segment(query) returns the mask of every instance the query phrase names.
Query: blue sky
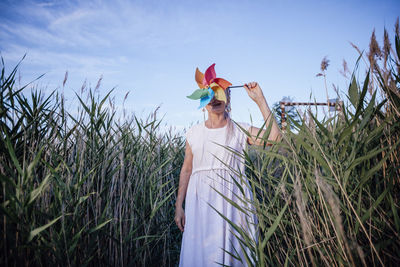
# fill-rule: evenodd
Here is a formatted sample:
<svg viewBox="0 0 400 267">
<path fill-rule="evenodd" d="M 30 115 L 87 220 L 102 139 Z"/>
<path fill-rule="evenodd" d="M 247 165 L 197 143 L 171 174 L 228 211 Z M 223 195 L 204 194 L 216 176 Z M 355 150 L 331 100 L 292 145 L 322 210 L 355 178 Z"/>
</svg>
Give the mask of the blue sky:
<svg viewBox="0 0 400 267">
<path fill-rule="evenodd" d="M 342 91 L 346 91 L 348 81 L 339 73 L 344 58 L 352 69 L 358 54 L 349 42 L 353 42 L 361 49 L 367 49 L 372 31 L 375 27 L 378 41 L 382 42 L 384 26 L 388 29 L 392 39 L 395 20 L 400 13 L 399 1 L 274 1 L 174 1 L 5 1 L 0 2 L 0 51 L 9 71 L 26 52 L 28 54 L 21 67 L 21 84 L 25 83 L 44 73 L 46 75 L 35 84 L 48 92 L 57 89 L 63 91 L 72 110 L 76 103 L 75 94 L 86 80 L 88 86 L 95 87 L 99 78 L 103 77 L 99 92 L 104 95 L 115 86 L 113 95 L 118 108 L 122 109 L 122 101 L 126 93 L 130 91 L 124 106 L 127 113 L 144 117 L 161 104 L 160 115 L 164 115 L 164 123 L 181 129 L 203 119 L 203 113 L 197 109 L 199 102 L 185 98 L 197 88 L 194 77 L 196 67 L 203 71 L 215 62 L 217 75 L 237 85 L 252 81 L 259 82 L 270 105 L 289 95 L 298 101 L 307 101 L 311 96 L 318 101 L 326 100 L 323 78 L 317 76 L 323 56 L 331 60 L 327 72 L 328 94 L 335 97 L 332 82 Z M 261 114 L 243 89 L 232 89 L 232 115 L 235 120 L 249 122 L 250 114 L 255 124 L 261 125 Z M 69 79 L 63 89 L 62 84 L 66 70 Z"/>
</svg>

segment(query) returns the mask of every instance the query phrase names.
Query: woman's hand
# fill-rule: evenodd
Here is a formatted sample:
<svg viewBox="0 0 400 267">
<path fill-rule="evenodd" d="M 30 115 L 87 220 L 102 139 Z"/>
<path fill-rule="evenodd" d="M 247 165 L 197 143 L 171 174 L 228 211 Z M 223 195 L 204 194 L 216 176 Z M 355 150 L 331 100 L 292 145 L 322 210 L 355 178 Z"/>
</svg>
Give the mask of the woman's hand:
<svg viewBox="0 0 400 267">
<path fill-rule="evenodd" d="M 185 214 L 183 209 L 180 205 L 180 207 L 176 207 L 175 214 L 175 219 L 174 217 L 175 222 L 178 227 L 182 232 L 184 231 L 185 223 Z"/>
<path fill-rule="evenodd" d="M 250 98 L 258 104 L 261 102 L 265 101 L 265 98 L 261 89 L 257 82 L 252 82 L 244 84 L 244 88 L 245 88 Z"/>
</svg>

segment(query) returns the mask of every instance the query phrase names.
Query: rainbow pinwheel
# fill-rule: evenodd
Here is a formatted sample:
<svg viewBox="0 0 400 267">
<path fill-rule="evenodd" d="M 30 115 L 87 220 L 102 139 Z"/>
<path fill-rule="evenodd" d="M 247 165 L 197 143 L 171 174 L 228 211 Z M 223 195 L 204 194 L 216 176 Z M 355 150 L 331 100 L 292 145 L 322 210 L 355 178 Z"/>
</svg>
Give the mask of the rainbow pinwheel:
<svg viewBox="0 0 400 267">
<path fill-rule="evenodd" d="M 227 102 L 225 91 L 228 87 L 232 85 L 231 83 L 224 79 L 216 77 L 216 73 L 214 69 L 215 63 L 208 67 L 204 74 L 200 72 L 198 68 L 196 68 L 195 79 L 200 89 L 195 90 L 191 95 L 186 97 L 195 100 L 200 99 L 200 104 L 199 109 L 205 107 L 214 97 L 218 100 L 222 101 Z"/>
</svg>

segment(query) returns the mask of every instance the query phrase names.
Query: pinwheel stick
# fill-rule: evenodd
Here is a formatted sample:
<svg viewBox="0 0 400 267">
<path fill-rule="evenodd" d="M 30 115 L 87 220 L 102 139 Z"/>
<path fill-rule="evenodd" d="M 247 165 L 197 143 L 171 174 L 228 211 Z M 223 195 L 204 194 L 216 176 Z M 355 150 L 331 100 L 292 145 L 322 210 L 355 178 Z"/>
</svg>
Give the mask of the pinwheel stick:
<svg viewBox="0 0 400 267">
<path fill-rule="evenodd" d="M 244 85 L 240 85 L 236 86 L 230 86 L 227 88 L 237 88 L 244 87 Z"/>
</svg>

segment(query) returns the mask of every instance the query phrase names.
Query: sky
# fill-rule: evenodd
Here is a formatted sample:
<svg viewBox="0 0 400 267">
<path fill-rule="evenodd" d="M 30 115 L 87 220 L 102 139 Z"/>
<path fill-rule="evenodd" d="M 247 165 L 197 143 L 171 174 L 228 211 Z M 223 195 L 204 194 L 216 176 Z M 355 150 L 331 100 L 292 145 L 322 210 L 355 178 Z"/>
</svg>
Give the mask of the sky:
<svg viewBox="0 0 400 267">
<path fill-rule="evenodd" d="M 187 98 L 197 87 L 194 77 L 196 66 L 203 72 L 214 62 L 217 76 L 226 79 L 236 86 L 256 80 L 260 85 L 270 107 L 285 96 L 289 96 L 296 101 L 323 101 L 327 99 L 324 79 L 315 75 L 320 72 L 321 60 L 326 56 L 330 64 L 326 73 L 328 95 L 331 99 L 336 97 L 332 84 L 336 85 L 342 93 L 347 91 L 348 81 L 340 72 L 344 58 L 352 71 L 358 54 L 350 42 L 367 51 L 371 33 L 375 29 L 378 42 L 382 43 L 384 27 L 388 30 L 393 44 L 393 31 L 395 22 L 400 13 L 399 0 L 297 1 L 280 0 L 250 1 L 223 0 L 219 1 L 178 1 L 174 0 L 162 1 L 149 0 L 134 1 L 20 1 L 0 0 L 0 51 L 8 72 L 27 54 L 20 67 L 20 84 L 24 85 L 42 74 L 46 75 L 25 89 L 40 88 L 48 94 L 55 89 L 64 94 L 71 112 L 76 108 L 77 101 L 75 94 L 79 94 L 83 84 L 94 89 L 101 77 L 101 85 L 97 91 L 102 97 L 114 88 L 111 94 L 118 110 L 144 118 L 158 107 L 159 118 L 163 117 L 163 124 L 181 130 L 196 122 L 203 121 L 203 112 L 197 109 L 199 102 Z M 247 122 L 253 121 L 254 126 L 262 126 L 262 116 L 256 105 L 248 96 L 243 88 L 232 89 L 232 116 L 236 121 Z M 69 75 L 64 87 L 63 82 L 66 71 Z"/>
</svg>

